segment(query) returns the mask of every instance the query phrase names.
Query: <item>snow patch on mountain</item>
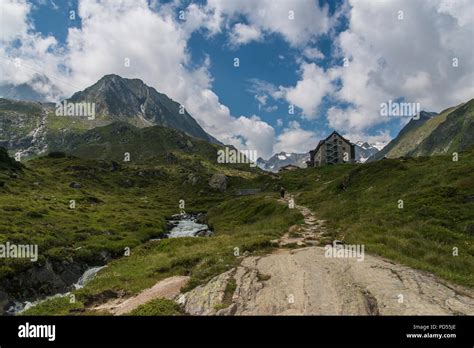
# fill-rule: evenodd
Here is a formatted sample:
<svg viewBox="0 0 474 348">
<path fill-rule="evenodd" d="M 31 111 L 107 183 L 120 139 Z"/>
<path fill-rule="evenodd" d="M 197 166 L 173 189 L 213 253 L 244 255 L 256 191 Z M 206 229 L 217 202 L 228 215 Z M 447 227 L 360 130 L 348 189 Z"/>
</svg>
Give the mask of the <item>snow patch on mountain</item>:
<svg viewBox="0 0 474 348">
<path fill-rule="evenodd" d="M 381 144 L 370 144 L 366 142 L 359 141 L 355 143 L 355 158 L 356 162 L 358 162 L 363 163 L 367 161 L 369 157 L 370 157 L 379 151 L 384 146 Z"/>
<path fill-rule="evenodd" d="M 306 161 L 309 160 L 309 153 L 304 154 L 280 152 L 280 153 L 274 155 L 267 160 L 260 158 L 257 161 L 257 165 L 263 170 L 273 172 L 278 172 L 279 169 L 287 165 L 295 165 L 302 168 L 306 168 Z"/>
</svg>

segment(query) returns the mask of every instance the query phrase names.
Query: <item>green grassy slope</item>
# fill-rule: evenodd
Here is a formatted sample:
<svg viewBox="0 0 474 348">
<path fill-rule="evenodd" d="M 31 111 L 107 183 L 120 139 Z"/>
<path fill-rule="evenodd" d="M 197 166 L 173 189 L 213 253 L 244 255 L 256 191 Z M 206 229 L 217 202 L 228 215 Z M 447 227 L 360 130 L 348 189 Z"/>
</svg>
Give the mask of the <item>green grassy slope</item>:
<svg viewBox="0 0 474 348">
<path fill-rule="evenodd" d="M 105 250 L 115 255 L 121 253 L 126 246 L 132 247 L 163 232 L 165 217 L 179 212 L 178 203 L 181 198 L 185 200 L 187 210 L 194 211 L 206 210 L 217 202 L 232 194 L 233 190 L 248 185 L 255 187 L 252 181 L 255 174 L 226 166 L 220 171 L 218 166 L 205 163 L 201 156 L 190 157 L 175 151 L 174 163 L 155 161 L 148 165 L 121 162 L 121 169 L 113 172 L 110 162 L 89 160 L 72 157 L 59 158 L 43 157 L 25 163 L 25 171 L 17 178 L 12 178 L 7 171 L 0 171 L 0 180 L 6 183 L 0 189 L 0 209 L 2 216 L 0 223 L 0 242 L 11 241 L 38 244 L 42 257 L 60 260 L 66 257 L 73 257 L 93 262 L 98 250 Z M 209 189 L 208 180 L 216 172 L 225 172 L 229 177 L 229 188 L 226 194 Z M 0 278 L 19 270 L 23 262 L 15 260 L 5 260 L 0 266 Z M 72 182 L 81 183 L 81 188 L 77 189 L 69 187 Z M 194 185 L 189 182 L 189 175 L 193 175 L 197 181 Z M 71 199 L 76 201 L 76 209 L 69 208 Z M 30 263 L 23 263 L 27 268 Z"/>
<path fill-rule="evenodd" d="M 434 117 L 439 116 L 434 113 L 429 113 L 421 112 L 419 120 L 412 119 L 402 128 L 397 136 L 393 139 L 382 149 L 378 152 L 371 156 L 370 160 L 378 160 L 383 158 L 400 157 L 398 156 L 394 156 L 391 154 L 397 152 L 403 155 L 407 149 L 411 149 L 424 139 L 417 136 L 415 136 L 420 128 Z"/>
<path fill-rule="evenodd" d="M 18 171 L 22 169 L 23 167 L 21 163 L 16 161 L 8 155 L 8 153 L 6 149 L 2 147 L 0 147 L 0 170 L 5 171 Z"/>
<path fill-rule="evenodd" d="M 409 152 L 409 156 L 421 156 L 445 154 L 451 154 L 452 152 L 466 150 L 474 145 L 474 98 L 470 101 L 459 106 L 447 114 L 444 120 L 413 150 Z"/>
<path fill-rule="evenodd" d="M 429 119 L 418 127 L 414 128 L 410 131 L 403 135 L 387 155 L 388 158 L 397 158 L 405 155 L 410 152 L 414 150 L 442 123 L 446 120 L 447 115 L 455 109 L 455 107 L 443 111 L 439 114 Z"/>
<path fill-rule="evenodd" d="M 427 156 L 447 154 L 456 151 L 463 151 L 468 149 L 474 145 L 474 99 L 464 103 L 447 109 L 436 115 L 428 117 L 423 117 L 419 120 L 411 120 L 400 132 L 398 136 L 394 139 L 383 149 L 375 155 L 373 159 L 380 159 L 384 157 L 391 158 L 397 158 L 405 156 L 415 157 L 418 156 Z"/>
<path fill-rule="evenodd" d="M 174 131 L 159 127 L 147 130 L 131 129 L 147 136 L 163 135 L 153 143 L 156 151 L 176 149 L 154 157 L 142 157 L 143 162 L 135 162 L 132 149 L 132 162 L 119 162 L 119 170 L 112 170 L 111 162 L 54 154 L 24 162 L 24 168 L 17 177 L 12 177 L 10 167 L 0 170 L 0 181 L 5 183 L 0 188 L 0 243 L 37 244 L 39 249 L 39 262 L 35 263 L 22 259 L 4 259 L 0 264 L 0 283 L 9 279 L 10 291 L 22 293 L 21 281 L 13 282 L 19 274 L 47 261 L 53 265 L 65 262 L 89 265 L 104 264 L 104 256 L 119 259 L 105 270 L 122 274 L 125 278 L 109 276 L 98 277 L 97 284 L 85 290 L 85 303 L 105 293 L 112 293 L 120 288 L 128 292 L 137 292 L 169 274 L 192 274 L 191 284 L 195 285 L 224 270 L 235 262 L 234 247 L 241 247 L 242 251 L 268 248 L 270 240 L 282 233 L 299 218 L 298 214 L 275 203 L 273 199 L 233 197 L 235 190 L 245 188 L 264 188 L 269 176 L 248 165 L 222 165 L 215 162 L 216 146 L 183 136 Z M 183 198 L 186 212 L 209 211 L 210 225 L 216 229 L 216 237 L 185 240 L 164 240 L 160 243 L 142 244 L 151 238 L 158 237 L 165 231 L 165 218 L 179 212 L 178 203 Z M 229 200 L 233 202 L 236 216 L 243 204 L 258 221 L 249 221 L 239 218 L 226 220 L 226 227 L 213 213 L 213 208 Z M 227 190 L 222 192 L 209 188 L 208 181 L 214 173 L 225 173 L 228 178 Z M 132 257 L 123 257 L 126 247 L 132 248 Z M 38 283 L 42 293 L 48 293 L 48 285 Z M 18 164 L 5 155 L 8 166 Z M 72 182 L 80 183 L 80 188 L 69 187 Z M 75 209 L 70 208 L 70 200 L 75 200 Z M 231 235 L 228 230 L 229 223 L 235 234 Z M 273 220 L 273 212 L 281 216 Z"/>
<path fill-rule="evenodd" d="M 52 151 L 64 151 L 77 154 L 85 158 L 117 159 L 108 157 L 120 153 L 120 161 L 123 157 L 123 152 L 132 152 L 140 158 L 144 158 L 159 154 L 162 150 L 183 149 L 188 140 L 192 142 L 191 147 L 196 144 L 198 146 L 192 150 L 197 153 L 206 146 L 206 142 L 185 134 L 175 129 L 158 126 L 150 127 L 140 130 L 130 123 L 123 121 L 117 121 L 109 115 L 97 114 L 94 120 L 90 120 L 85 117 L 55 116 L 55 104 L 16 101 L 0 98 L 0 146 L 8 147 L 12 155 L 16 150 L 29 148 L 32 144 L 32 132 L 39 127 L 45 114 L 46 118 L 41 130 L 45 132 L 45 141 Z M 192 125 L 197 127 L 196 132 L 206 139 L 207 135 L 189 115 L 187 115 Z M 179 119 L 176 124 L 179 129 Z"/>
<path fill-rule="evenodd" d="M 474 150 L 460 153 L 459 162 L 453 162 L 450 156 L 409 159 L 391 159 L 360 165 L 345 164 L 280 173 L 280 179 L 245 165 L 220 165 L 215 162 L 216 145 L 201 142 L 159 127 L 139 130 L 128 125 L 123 127 L 121 123 L 83 133 L 88 134 L 81 155 L 98 158 L 106 150 L 108 161 L 64 156 L 48 156 L 25 162 L 17 177 L 11 175 L 13 162 L 7 158 L 2 161 L 9 164 L 0 170 L 0 181 L 5 183 L 0 188 L 0 242 L 32 243 L 40 245 L 40 262 L 70 260 L 91 265 L 104 263 L 103 252 L 115 258 L 88 286 L 75 292 L 76 302 L 70 304 L 68 298 L 53 299 L 31 309 L 27 314 L 89 314 L 87 307 L 114 297 L 135 294 L 170 275 L 189 275 L 191 288 L 232 267 L 240 260 L 233 255 L 236 247 L 241 254 L 246 251 L 267 252 L 272 248 L 271 241 L 283 233 L 292 225 L 301 221 L 299 213 L 276 202 L 276 190 L 281 184 L 295 195 L 296 203 L 312 208 L 318 217 L 328 220 L 330 231 L 327 242 L 337 238 L 351 244 L 364 244 L 366 253 L 380 255 L 413 267 L 433 272 L 445 279 L 471 287 L 474 283 L 472 272 L 474 268 Z M 150 238 L 160 236 L 165 227 L 165 218 L 178 212 L 179 199 L 185 199 L 187 212 L 206 211 L 209 225 L 216 231 L 212 237 L 175 239 L 147 242 Z M 32 265 L 29 261 L 6 259 L 0 265 L 0 280 L 12 278 Z M 228 177 L 228 190 L 222 193 L 209 188 L 208 180 L 215 173 L 225 173 Z M 169 303 L 155 303 L 141 309 L 135 314 L 158 313 L 176 313 Z M 262 188 L 264 192 L 250 197 L 234 197 L 234 190 L 242 188 Z M 121 162 L 122 151 L 131 148 L 132 162 Z M 116 155 L 121 168 L 113 171 L 110 161 Z M 149 152 L 139 144 L 149 140 L 155 149 Z M 132 249 L 131 256 L 123 257 L 125 247 Z M 81 188 L 70 188 L 70 182 L 80 182 Z M 70 199 L 76 200 L 76 209 L 69 209 Z M 458 249 L 458 256 L 453 256 L 453 247 Z M 403 209 L 398 208 L 399 200 L 403 200 Z M 141 158 L 135 153 L 146 153 Z"/>
<path fill-rule="evenodd" d="M 215 235 L 209 238 L 184 238 L 145 243 L 134 248 L 130 257 L 123 257 L 112 262 L 86 287 L 75 292 L 77 301 L 71 305 L 67 298 L 50 300 L 28 311 L 27 314 L 88 314 L 90 306 L 124 294 L 131 295 L 151 286 L 159 280 L 172 275 L 191 275 L 189 289 L 234 266 L 240 260 L 233 255 L 236 247 L 241 251 L 268 252 L 272 247 L 271 241 L 283 233 L 290 225 L 301 222 L 301 217 L 297 212 L 277 203 L 274 188 L 282 185 L 295 196 L 296 203 L 312 208 L 318 217 L 328 220 L 329 232 L 326 243 L 338 238 L 349 244 L 364 244 L 366 253 L 382 256 L 418 269 L 429 271 L 447 280 L 470 287 L 474 286 L 474 243 L 474 151 L 460 153 L 459 162 L 453 162 L 449 156 L 409 159 L 390 159 L 362 165 L 342 165 L 283 172 L 279 180 L 266 176 L 253 177 L 253 183 L 266 184 L 269 191 L 255 196 L 238 198 L 227 196 L 211 204 L 203 205 L 208 211 L 208 222 L 215 230 Z M 180 314 L 171 304 L 158 302 L 139 309 L 135 314 L 142 315 L 166 313 Z M 403 200 L 403 209 L 399 209 L 399 200 Z M 458 248 L 457 256 L 453 255 L 453 248 Z"/>
<path fill-rule="evenodd" d="M 113 261 L 104 269 L 84 288 L 75 292 L 76 302 L 71 304 L 68 298 L 58 298 L 46 301 L 24 313 L 29 315 L 48 314 L 62 315 L 75 313 L 91 314 L 83 308 L 120 296 L 135 294 L 144 289 L 153 286 L 157 281 L 173 275 L 190 275 L 191 279 L 185 290 L 190 289 L 235 266 L 241 259 L 235 255 L 237 249 L 240 256 L 246 252 L 267 252 L 273 247 L 271 240 L 278 238 L 293 224 L 302 222 L 302 217 L 298 212 L 276 202 L 274 198 L 262 196 L 232 198 L 209 210 L 209 223 L 214 229 L 215 235 L 204 238 L 178 238 L 146 243 L 133 249 L 131 255 Z M 162 314 L 161 303 L 157 310 L 152 304 L 134 314 L 146 314 L 151 310 L 156 314 Z"/>
<path fill-rule="evenodd" d="M 107 126 L 94 128 L 94 129 L 79 133 L 73 133 L 58 141 L 51 139 L 50 146 L 51 150 L 57 150 L 64 151 L 82 158 L 95 159 L 102 159 L 120 161 L 124 161 L 124 153 L 129 152 L 132 162 L 148 162 L 153 156 L 160 156 L 162 157 L 171 151 L 178 151 L 190 154 L 196 154 L 213 161 L 217 158 L 217 154 L 218 146 L 186 135 L 179 131 L 169 128 L 158 126 L 143 128 L 137 128 L 125 122 L 115 122 Z"/>
</svg>

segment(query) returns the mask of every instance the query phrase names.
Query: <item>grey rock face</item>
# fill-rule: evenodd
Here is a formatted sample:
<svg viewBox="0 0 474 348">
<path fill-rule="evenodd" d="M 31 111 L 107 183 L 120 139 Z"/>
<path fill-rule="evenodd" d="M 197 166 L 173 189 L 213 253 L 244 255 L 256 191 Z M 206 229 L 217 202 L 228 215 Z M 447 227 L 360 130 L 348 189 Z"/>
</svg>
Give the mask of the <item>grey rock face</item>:
<svg viewBox="0 0 474 348">
<path fill-rule="evenodd" d="M 104 75 L 98 82 L 82 91 L 75 93 L 67 102 L 94 102 L 96 106 L 96 114 L 103 115 L 107 115 L 116 121 L 125 121 L 139 127 L 147 127 L 155 125 L 159 125 L 180 130 L 191 136 L 211 142 L 220 143 L 206 133 L 191 115 L 185 110 L 184 106 L 174 101 L 164 94 L 160 93 L 140 80 L 123 78 L 117 75 Z M 193 143 L 189 142 L 188 147 L 193 147 Z"/>
<path fill-rule="evenodd" d="M 214 189 L 216 189 L 222 192 L 224 192 L 227 188 L 227 177 L 223 174 L 214 174 L 211 178 L 209 182 L 209 186 Z"/>
</svg>

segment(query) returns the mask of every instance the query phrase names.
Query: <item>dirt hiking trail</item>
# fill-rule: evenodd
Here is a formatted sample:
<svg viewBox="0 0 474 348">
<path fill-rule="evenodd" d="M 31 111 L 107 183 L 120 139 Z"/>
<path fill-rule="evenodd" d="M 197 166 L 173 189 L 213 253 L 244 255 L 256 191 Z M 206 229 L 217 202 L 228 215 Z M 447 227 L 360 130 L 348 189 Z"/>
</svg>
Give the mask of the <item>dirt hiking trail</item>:
<svg viewBox="0 0 474 348">
<path fill-rule="evenodd" d="M 278 241 L 281 247 L 291 244 L 303 247 L 296 249 L 278 249 L 272 254 L 260 257 L 250 256 L 244 258 L 239 266 L 214 278 L 208 283 L 178 297 L 178 302 L 184 306 L 186 312 L 193 315 L 454 315 L 463 314 L 474 315 L 474 294 L 472 290 L 448 283 L 428 273 L 410 268 L 376 256 L 364 255 L 363 261 L 359 261 L 355 258 L 336 258 L 326 257 L 324 247 L 317 244 L 326 231 L 324 220 L 318 220 L 312 211 L 303 206 L 295 205 L 304 217 L 304 224 L 298 227 L 294 226 Z M 235 288 L 229 301 L 229 289 Z M 288 204 L 288 199 L 279 199 L 283 203 Z M 228 282 L 235 285 L 228 288 Z"/>
</svg>

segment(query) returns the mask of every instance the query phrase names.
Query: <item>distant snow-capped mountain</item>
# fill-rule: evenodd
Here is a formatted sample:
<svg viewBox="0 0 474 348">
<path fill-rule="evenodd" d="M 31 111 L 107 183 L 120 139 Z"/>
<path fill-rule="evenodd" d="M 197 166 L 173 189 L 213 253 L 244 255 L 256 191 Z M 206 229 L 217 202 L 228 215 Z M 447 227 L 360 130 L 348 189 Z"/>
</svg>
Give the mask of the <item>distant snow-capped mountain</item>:
<svg viewBox="0 0 474 348">
<path fill-rule="evenodd" d="M 309 153 L 293 153 L 281 152 L 274 155 L 267 160 L 260 158 L 256 161 L 259 168 L 266 171 L 274 172 L 278 172 L 280 168 L 290 164 L 297 166 L 301 168 L 306 168 L 306 163 L 309 159 Z M 365 162 L 368 158 L 379 151 L 384 145 L 370 144 L 366 142 L 356 142 L 355 145 L 355 157 L 356 161 L 361 163 Z"/>
<path fill-rule="evenodd" d="M 291 153 L 281 152 L 274 155 L 267 160 L 260 158 L 257 161 L 257 165 L 262 169 L 268 171 L 274 172 L 278 172 L 280 168 L 290 164 L 303 168 L 307 167 L 305 161 L 309 160 L 309 153 L 304 154 L 296 153 Z"/>
<path fill-rule="evenodd" d="M 378 152 L 383 148 L 383 144 L 370 144 L 366 142 L 359 141 L 355 143 L 355 158 L 357 162 L 364 163 L 370 157 Z"/>
</svg>

